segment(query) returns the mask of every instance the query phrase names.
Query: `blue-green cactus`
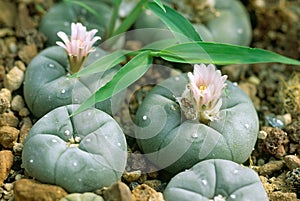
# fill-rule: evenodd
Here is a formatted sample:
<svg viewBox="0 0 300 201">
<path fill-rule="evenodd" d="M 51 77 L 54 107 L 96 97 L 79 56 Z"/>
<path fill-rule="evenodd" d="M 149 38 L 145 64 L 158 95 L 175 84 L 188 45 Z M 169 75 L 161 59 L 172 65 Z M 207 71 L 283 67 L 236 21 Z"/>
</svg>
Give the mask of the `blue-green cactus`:
<svg viewBox="0 0 300 201">
<path fill-rule="evenodd" d="M 136 136 L 139 146 L 148 158 L 151 161 L 161 169 L 165 169 L 173 173 L 177 173 L 192 166 L 200 161 L 215 158 L 232 160 L 238 163 L 243 163 L 248 159 L 256 142 L 259 126 L 257 113 L 249 97 L 237 86 L 228 81 L 225 91 L 222 96 L 222 105 L 220 111 L 220 119 L 211 122 L 207 125 L 195 120 L 186 120 L 175 98 L 181 96 L 188 82 L 187 76 L 184 74 L 177 77 L 173 77 L 166 80 L 154 87 L 145 98 L 139 108 L 136 114 L 135 121 L 137 125 L 136 132 Z"/>
<path fill-rule="evenodd" d="M 25 74 L 24 89 L 24 94 L 25 100 L 29 109 L 36 117 L 40 117 L 55 108 L 64 105 L 81 103 L 93 94 L 98 89 L 103 85 L 108 82 L 120 67 L 119 65 L 103 73 L 99 73 L 78 78 L 69 78 L 68 71 L 68 67 L 69 63 L 66 52 L 63 48 L 56 46 L 47 48 L 41 52 L 32 60 L 28 66 Z M 96 104 L 96 107 L 110 114 L 117 112 L 125 95 L 125 91 L 123 91 L 111 98 Z M 104 56 L 107 52 L 97 47 L 95 52 L 90 53 L 85 64 L 85 66 Z"/>
<path fill-rule="evenodd" d="M 241 166 L 231 161 L 219 159 L 210 159 L 197 164 L 190 169 L 180 173 L 171 179 L 164 192 L 164 197 L 166 201 L 189 201 L 193 200 L 202 201 L 220 200 L 233 201 L 268 201 L 268 198 L 263 186 L 256 172 L 249 168 Z"/>
<path fill-rule="evenodd" d="M 203 40 L 204 41 L 208 41 L 226 43 L 241 45 L 249 45 L 251 41 L 252 35 L 252 30 L 250 21 L 249 16 L 247 12 L 242 3 L 236 0 L 216 0 L 215 6 L 212 8 L 215 9 L 215 14 L 211 14 L 211 16 L 206 19 L 200 19 L 202 23 L 194 23 L 194 26 Z M 160 29 L 166 28 L 165 24 L 154 14 L 150 10 L 145 10 L 137 20 L 134 26 L 136 29 L 157 28 L 159 32 L 158 35 L 154 29 L 148 29 L 143 32 L 138 30 L 135 34 L 136 39 L 141 41 L 146 44 L 159 40 L 166 39 L 172 37 L 172 33 L 166 30 L 165 32 L 161 31 Z M 182 7 L 182 0 L 179 0 Z M 188 10 L 188 12 L 193 12 L 192 10 Z M 183 13 L 184 16 L 189 13 Z M 168 3 L 170 1 L 164 1 Z"/>
<path fill-rule="evenodd" d="M 57 108 L 48 113 L 37 122 L 33 126 L 25 140 L 22 155 L 23 166 L 28 173 L 30 175 L 42 182 L 59 185 L 66 189 L 69 192 L 85 192 L 94 190 L 105 186 L 109 186 L 113 183 L 119 180 L 125 168 L 127 155 L 127 147 L 125 137 L 121 129 L 114 119 L 104 112 L 94 108 L 85 111 L 75 116 L 69 117 L 80 105 L 69 105 Z"/>
<path fill-rule="evenodd" d="M 71 23 L 76 22 L 81 22 L 88 30 L 93 29 L 97 29 L 98 31 L 97 36 L 103 37 L 108 26 L 108 23 L 112 14 L 112 10 L 110 6 L 103 2 L 96 1 L 92 0 L 80 0 L 81 5 L 85 4 L 96 11 L 100 18 L 86 9 L 86 8 L 74 3 L 63 1 L 59 2 L 49 9 L 49 10 L 42 19 L 39 27 L 39 31 L 43 33 L 47 38 L 46 45 L 51 46 L 55 45 L 56 41 L 60 40 L 57 35 L 57 32 L 61 31 L 66 33 L 67 35 L 71 35 L 70 29 Z"/>
</svg>

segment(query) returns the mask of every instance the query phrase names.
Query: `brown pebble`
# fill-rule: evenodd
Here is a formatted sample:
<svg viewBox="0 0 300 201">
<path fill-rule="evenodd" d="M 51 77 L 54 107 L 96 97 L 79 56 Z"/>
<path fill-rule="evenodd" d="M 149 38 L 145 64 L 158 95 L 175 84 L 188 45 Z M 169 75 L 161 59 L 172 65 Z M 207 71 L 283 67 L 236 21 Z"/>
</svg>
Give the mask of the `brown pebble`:
<svg viewBox="0 0 300 201">
<path fill-rule="evenodd" d="M 277 171 L 281 170 L 284 165 L 283 161 L 271 161 L 265 164 L 261 167 L 259 172 L 261 176 L 262 175 L 264 176 L 266 175 L 270 175 Z"/>
<path fill-rule="evenodd" d="M 14 97 L 13 98 L 11 102 L 11 109 L 18 112 L 23 108 L 25 107 L 25 103 L 23 97 L 19 95 L 17 95 Z"/>
<path fill-rule="evenodd" d="M 103 196 L 105 200 L 114 201 L 133 201 L 132 197 L 131 192 L 128 186 L 122 182 L 119 181 L 119 182 L 113 184 L 104 192 Z"/>
<path fill-rule="evenodd" d="M 274 192 L 273 192 L 268 195 L 270 200 L 273 201 L 296 201 L 298 200 L 297 197 L 296 193 L 284 192 L 280 191 L 276 191 Z"/>
<path fill-rule="evenodd" d="M 58 201 L 62 198 L 66 196 L 68 193 L 62 188 L 58 186 L 38 183 L 36 181 L 29 179 L 20 179 L 14 183 L 14 197 L 15 201 L 42 201 L 40 200 L 47 201 Z"/>
<path fill-rule="evenodd" d="M 2 26 L 3 27 L 12 27 L 14 26 L 17 12 L 15 11 L 17 10 L 14 2 L 4 1 L 0 1 L 0 7 L 2 8 L 0 14 L 0 23 Z"/>
<path fill-rule="evenodd" d="M 7 113 L 2 113 L 4 114 L 0 115 L 0 126 L 9 126 L 17 128 L 15 127 L 17 127 L 19 123 L 19 119 L 15 116 L 13 112 L 5 112 Z"/>
<path fill-rule="evenodd" d="M 147 185 L 146 184 L 142 184 L 138 186 L 132 191 L 133 197 L 133 201 L 150 201 L 148 200 L 155 201 L 164 201 L 164 199 L 162 193 L 158 192 L 157 192 L 153 189 Z"/>
<path fill-rule="evenodd" d="M 16 143 L 18 138 L 19 132 L 19 130 L 13 127 L 7 126 L 1 126 L 0 129 L 0 144 L 4 147 L 9 149 L 13 148 L 14 144 L 15 143 Z"/>
<path fill-rule="evenodd" d="M 23 108 L 19 111 L 19 115 L 22 117 L 25 117 L 29 115 L 30 113 L 30 111 L 25 107 Z"/>
<path fill-rule="evenodd" d="M 0 113 L 4 113 L 9 107 L 10 109 L 10 104 L 12 96 L 11 97 L 11 92 L 7 89 L 6 88 L 2 88 L 0 91 Z"/>
<path fill-rule="evenodd" d="M 13 91 L 19 89 L 19 88 L 23 82 L 24 76 L 24 72 L 17 67 L 15 65 L 6 75 L 4 81 L 4 86 L 11 91 Z"/>
<path fill-rule="evenodd" d="M 37 48 L 35 44 L 29 44 L 31 45 L 26 45 L 22 47 L 18 53 L 18 55 L 22 60 L 23 61 L 25 62 L 23 63 L 29 64 L 32 59 L 37 55 Z"/>
<path fill-rule="evenodd" d="M 291 170 L 295 169 L 300 167 L 300 161 L 299 157 L 298 157 L 295 155 L 286 155 L 284 158 L 285 163 L 287 167 Z"/>
<path fill-rule="evenodd" d="M 141 172 L 140 170 L 135 170 L 137 171 L 127 172 L 123 172 L 125 173 L 121 176 L 128 182 L 131 182 L 136 181 L 140 178 L 142 173 Z"/>
<path fill-rule="evenodd" d="M 32 126 L 32 122 L 30 118 L 29 117 L 25 117 L 24 119 L 23 117 L 21 124 L 20 133 L 19 142 L 22 143 L 23 143 L 28 133 Z"/>
<path fill-rule="evenodd" d="M 0 151 L 0 183 L 1 187 L 4 181 L 7 177 L 8 176 L 10 171 L 13 164 L 13 155 L 11 151 L 7 150 L 2 150 L 4 151 Z"/>
</svg>

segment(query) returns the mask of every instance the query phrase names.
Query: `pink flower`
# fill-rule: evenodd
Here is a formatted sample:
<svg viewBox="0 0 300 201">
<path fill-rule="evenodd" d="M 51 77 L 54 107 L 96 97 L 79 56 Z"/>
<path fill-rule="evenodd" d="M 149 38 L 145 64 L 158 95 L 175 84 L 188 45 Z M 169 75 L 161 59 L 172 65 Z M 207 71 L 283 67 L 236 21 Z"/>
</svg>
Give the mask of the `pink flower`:
<svg viewBox="0 0 300 201">
<path fill-rule="evenodd" d="M 80 23 L 72 23 L 71 26 L 71 37 L 69 37 L 63 32 L 58 32 L 57 35 L 61 38 L 63 42 L 59 41 L 55 43 L 64 48 L 67 52 L 70 64 L 70 73 L 72 74 L 79 71 L 90 52 L 94 51 L 94 50 L 93 46 L 95 42 L 101 39 L 99 36 L 94 36 L 97 32 L 96 28 L 90 31 L 87 31 L 85 26 L 84 26 Z"/>
<path fill-rule="evenodd" d="M 187 119 L 197 119 L 201 122 L 208 123 L 206 122 L 217 120 L 219 117 L 219 111 L 222 104 L 222 95 L 224 87 L 225 89 L 227 76 L 225 75 L 222 76 L 220 70 L 216 70 L 214 65 L 210 64 L 206 67 L 204 64 L 198 65 L 194 65 L 194 73 L 188 73 L 189 82 L 186 87 L 186 88 L 181 97 L 176 99 L 179 101 L 181 108 L 185 115 Z"/>
</svg>

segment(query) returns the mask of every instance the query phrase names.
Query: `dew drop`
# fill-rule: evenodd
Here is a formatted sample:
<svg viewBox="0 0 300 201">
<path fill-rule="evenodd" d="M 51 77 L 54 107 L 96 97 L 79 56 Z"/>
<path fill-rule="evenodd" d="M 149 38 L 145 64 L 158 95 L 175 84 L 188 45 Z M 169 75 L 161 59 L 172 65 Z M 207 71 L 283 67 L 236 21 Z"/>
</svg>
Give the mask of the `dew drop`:
<svg viewBox="0 0 300 201">
<path fill-rule="evenodd" d="M 90 116 L 91 116 L 91 112 L 88 112 L 87 115 Z"/>
<path fill-rule="evenodd" d="M 77 167 L 76 166 L 78 165 L 77 162 L 73 162 L 73 166 Z"/>
<path fill-rule="evenodd" d="M 147 116 L 145 114 L 142 118 L 143 120 L 147 120 Z"/>
<path fill-rule="evenodd" d="M 177 82 L 180 78 L 179 77 L 175 77 L 175 79 Z"/>
<path fill-rule="evenodd" d="M 250 126 L 249 124 L 244 124 L 244 126 L 247 130 Z"/>
<path fill-rule="evenodd" d="M 238 34 L 241 34 L 245 31 L 241 28 L 238 28 L 237 31 Z"/>
<path fill-rule="evenodd" d="M 53 68 L 55 67 L 55 65 L 51 63 L 50 64 L 49 62 L 48 67 Z"/>
<path fill-rule="evenodd" d="M 118 145 L 120 148 L 121 144 L 122 143 L 117 143 L 117 147 Z"/>
<path fill-rule="evenodd" d="M 236 199 L 236 195 L 233 194 L 229 196 L 233 199 Z"/>
<path fill-rule="evenodd" d="M 54 143 L 56 143 L 58 141 L 55 139 L 50 140 Z"/>
<path fill-rule="evenodd" d="M 91 142 L 91 140 L 92 139 L 88 138 L 87 137 L 86 142 Z"/>
<path fill-rule="evenodd" d="M 206 186 L 208 184 L 207 180 L 203 179 L 202 181 L 201 179 L 202 184 Z"/>
<path fill-rule="evenodd" d="M 70 131 L 69 130 L 65 130 L 64 132 L 66 136 L 69 136 L 70 135 Z"/>
<path fill-rule="evenodd" d="M 107 138 L 109 137 L 105 135 L 106 136 L 104 136 L 106 140 Z"/>
<path fill-rule="evenodd" d="M 62 89 L 61 92 L 63 94 L 67 91 L 64 89 Z"/>
<path fill-rule="evenodd" d="M 239 171 L 235 169 L 233 172 L 233 174 L 237 174 Z"/>
<path fill-rule="evenodd" d="M 33 159 L 30 159 L 29 162 L 32 163 L 33 163 Z"/>
<path fill-rule="evenodd" d="M 57 93 L 57 97 L 63 99 L 64 99 L 68 98 L 71 94 L 69 92 L 68 93 L 66 89 L 62 89 Z"/>
<path fill-rule="evenodd" d="M 190 136 L 194 139 L 197 139 L 199 137 L 197 133 L 194 133 Z"/>
</svg>

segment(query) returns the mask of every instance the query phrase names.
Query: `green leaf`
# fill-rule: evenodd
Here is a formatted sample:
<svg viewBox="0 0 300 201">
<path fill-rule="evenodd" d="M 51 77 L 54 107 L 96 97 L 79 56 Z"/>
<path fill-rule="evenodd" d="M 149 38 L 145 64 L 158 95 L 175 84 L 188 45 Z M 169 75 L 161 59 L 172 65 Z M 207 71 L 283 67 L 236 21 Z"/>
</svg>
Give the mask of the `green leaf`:
<svg viewBox="0 0 300 201">
<path fill-rule="evenodd" d="M 172 45 L 174 45 L 178 43 L 178 42 L 179 41 L 174 38 L 168 38 L 170 39 L 165 39 L 153 42 L 147 45 L 142 48 L 144 50 L 161 50 L 171 46 Z"/>
<path fill-rule="evenodd" d="M 153 2 L 147 3 L 147 7 L 154 13 L 167 25 L 170 30 L 176 33 L 175 37 L 179 37 L 177 36 L 182 35 L 180 38 L 182 42 L 193 41 L 202 41 L 199 35 L 191 23 L 184 17 L 179 13 L 171 8 L 165 5 L 164 6 L 164 7 L 166 11 L 164 12 L 161 8 L 160 6 Z"/>
<path fill-rule="evenodd" d="M 111 68 L 117 65 L 126 60 L 126 58 L 120 49 L 116 51 L 103 57 L 99 59 L 93 63 L 82 69 L 78 72 L 72 75 L 71 78 L 79 77 L 85 75 L 97 73 L 102 72 Z"/>
<path fill-rule="evenodd" d="M 223 64 L 221 65 L 230 64 L 244 64 L 259 63 L 276 62 L 295 65 L 300 65 L 300 61 L 295 60 L 275 53 L 273 52 L 257 48 L 252 48 L 227 44 L 218 43 L 202 42 L 190 42 L 171 46 L 160 51 L 157 55 L 164 59 L 168 61 L 182 63 L 204 63 Z"/>
<path fill-rule="evenodd" d="M 153 2 L 155 2 L 166 14 L 166 10 L 164 6 L 160 0 L 153 0 Z"/>
<path fill-rule="evenodd" d="M 83 103 L 81 105 L 71 116 L 75 115 L 85 110 L 96 103 L 104 100 L 123 90 L 133 83 L 139 78 L 148 70 L 152 63 L 152 57 L 149 57 L 150 51 L 145 51 L 143 52 L 142 52 L 137 55 L 132 59 L 124 66 L 120 69 L 112 79 L 112 80 L 102 87 L 97 91 Z"/>
</svg>

